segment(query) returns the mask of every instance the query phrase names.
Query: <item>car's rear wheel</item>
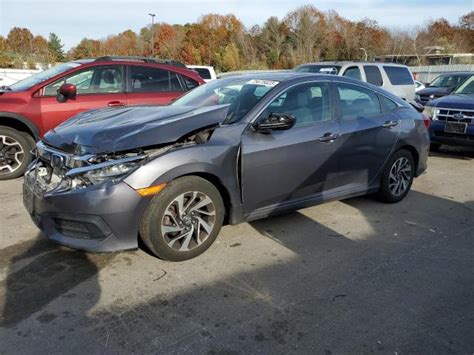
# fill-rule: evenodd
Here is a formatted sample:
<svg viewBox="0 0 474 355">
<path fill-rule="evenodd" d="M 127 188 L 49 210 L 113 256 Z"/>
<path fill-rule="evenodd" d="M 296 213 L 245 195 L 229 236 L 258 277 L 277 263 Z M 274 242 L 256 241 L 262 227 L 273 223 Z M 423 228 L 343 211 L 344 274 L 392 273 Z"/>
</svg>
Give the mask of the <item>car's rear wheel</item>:
<svg viewBox="0 0 474 355">
<path fill-rule="evenodd" d="M 163 259 L 173 261 L 183 261 L 198 256 L 210 247 L 217 237 L 222 225 L 224 217 L 224 206 L 221 195 L 215 186 L 206 180 L 195 176 L 186 176 L 175 180 L 170 183 L 158 194 L 152 200 L 143 215 L 140 226 L 140 235 L 144 242 L 153 253 Z"/>
<path fill-rule="evenodd" d="M 18 131 L 9 127 L 0 126 L 0 180 L 4 180 L 13 179 L 22 176 L 26 170 L 32 158 L 31 150 L 34 145 L 34 140 L 26 136 L 26 134 Z"/>
<path fill-rule="evenodd" d="M 414 178 L 415 168 L 414 160 L 412 154 L 408 151 L 403 149 L 396 152 L 392 155 L 387 163 L 382 175 L 380 191 L 378 195 L 381 200 L 388 203 L 395 203 L 400 201 L 405 198 L 411 187 Z"/>
</svg>

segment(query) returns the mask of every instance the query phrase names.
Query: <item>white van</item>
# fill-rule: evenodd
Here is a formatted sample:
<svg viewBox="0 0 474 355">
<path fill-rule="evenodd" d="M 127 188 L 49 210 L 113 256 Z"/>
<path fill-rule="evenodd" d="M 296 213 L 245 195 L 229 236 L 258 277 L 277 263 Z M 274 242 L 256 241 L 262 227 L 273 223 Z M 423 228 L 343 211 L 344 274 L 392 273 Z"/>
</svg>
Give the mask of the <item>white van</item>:
<svg viewBox="0 0 474 355">
<path fill-rule="evenodd" d="M 217 79 L 216 74 L 214 68 L 211 66 L 205 66 L 191 65 L 187 65 L 187 68 L 196 71 L 206 83 L 207 82 Z"/>
<path fill-rule="evenodd" d="M 411 72 L 407 66 L 392 63 L 372 62 L 364 62 L 336 61 L 334 62 L 323 62 L 303 64 L 295 68 L 294 71 L 301 72 L 306 72 L 326 74 L 330 74 L 349 77 L 373 84 L 382 87 L 388 91 L 408 101 L 413 101 L 415 97 L 415 83 Z"/>
</svg>

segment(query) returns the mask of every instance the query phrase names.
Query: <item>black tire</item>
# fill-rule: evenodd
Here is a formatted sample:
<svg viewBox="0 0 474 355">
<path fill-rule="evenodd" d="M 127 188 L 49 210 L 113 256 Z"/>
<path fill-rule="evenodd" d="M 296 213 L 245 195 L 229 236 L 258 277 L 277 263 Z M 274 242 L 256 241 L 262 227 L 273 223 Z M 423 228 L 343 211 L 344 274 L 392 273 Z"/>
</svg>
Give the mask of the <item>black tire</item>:
<svg viewBox="0 0 474 355">
<path fill-rule="evenodd" d="M 150 250 L 152 252 L 161 259 L 172 261 L 182 261 L 196 257 L 208 249 L 216 239 L 219 233 L 223 223 L 225 212 L 225 208 L 220 193 L 214 185 L 205 179 L 195 176 L 187 176 L 177 179 L 171 182 L 158 194 L 151 200 L 142 217 L 139 229 L 140 235 L 143 241 Z M 170 223 L 169 214 L 164 213 L 178 206 L 174 203 L 178 197 L 193 192 L 197 192 L 199 196 L 206 196 L 212 201 L 213 213 L 212 217 L 213 228 L 209 234 L 201 229 L 201 223 L 197 224 L 197 229 L 194 228 L 197 222 L 194 218 L 192 222 L 188 222 L 188 228 L 192 228 L 192 238 L 193 248 L 189 250 L 176 250 L 177 246 L 183 248 L 183 245 L 177 243 L 185 243 L 183 238 L 179 240 L 176 237 L 186 232 L 182 229 L 170 238 L 167 232 L 163 233 L 162 229 L 166 227 L 165 222 L 166 217 Z M 198 245 L 196 241 L 202 231 L 207 234 L 204 240 Z M 179 219 L 180 223 L 185 223 L 185 219 Z M 188 211 L 193 206 L 188 206 Z M 197 197 L 198 201 L 203 197 Z M 197 230 L 198 236 L 194 235 Z M 172 239 L 178 240 L 174 243 Z M 178 228 L 177 224 L 172 224 Z M 191 218 L 188 214 L 188 219 Z"/>
<path fill-rule="evenodd" d="M 431 143 L 430 146 L 430 151 L 437 152 L 440 150 L 441 144 L 433 143 Z"/>
<path fill-rule="evenodd" d="M 410 190 L 415 174 L 415 163 L 412 155 L 408 150 L 401 149 L 393 154 L 387 162 L 382 175 L 380 189 L 378 195 L 378 199 L 386 203 L 396 203 L 404 199 Z M 404 169 L 402 176 L 398 174 L 395 175 L 396 179 L 391 178 L 390 174 L 393 169 L 397 170 L 395 164 L 398 162 L 406 162 L 409 166 L 408 170 Z M 392 190 L 396 190 L 396 186 L 406 186 L 403 190 L 397 193 Z M 406 184 L 397 185 L 397 179 L 403 180 Z M 409 176 L 405 175 L 409 172 Z"/>
<path fill-rule="evenodd" d="M 23 132 L 18 131 L 12 128 L 4 126 L 0 126 L 0 180 L 7 180 L 17 178 L 23 175 L 25 172 L 32 159 L 31 151 L 34 146 L 34 141 L 32 137 Z M 16 155 L 18 160 L 15 160 L 13 154 L 21 151 L 24 153 Z M 5 145 L 4 141 L 13 145 L 9 146 Z"/>
</svg>

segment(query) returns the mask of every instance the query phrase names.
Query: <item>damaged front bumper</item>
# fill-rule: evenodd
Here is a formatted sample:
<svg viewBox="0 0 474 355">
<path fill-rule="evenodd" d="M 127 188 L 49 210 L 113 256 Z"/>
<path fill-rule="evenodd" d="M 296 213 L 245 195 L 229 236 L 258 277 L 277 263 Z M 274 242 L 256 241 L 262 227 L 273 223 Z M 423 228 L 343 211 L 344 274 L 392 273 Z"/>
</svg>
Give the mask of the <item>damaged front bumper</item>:
<svg viewBox="0 0 474 355">
<path fill-rule="evenodd" d="M 34 222 L 45 234 L 48 238 L 63 245 L 77 249 L 95 252 L 104 252 L 133 249 L 138 247 L 138 228 L 141 216 L 148 203 L 150 198 L 141 197 L 137 192 L 124 182 L 120 180 L 116 180 L 83 186 L 76 186 L 73 182 L 78 176 L 57 175 L 42 158 L 38 158 L 30 167 L 24 177 L 23 194 L 24 205 Z M 69 157 L 62 157 L 64 163 Z"/>
</svg>

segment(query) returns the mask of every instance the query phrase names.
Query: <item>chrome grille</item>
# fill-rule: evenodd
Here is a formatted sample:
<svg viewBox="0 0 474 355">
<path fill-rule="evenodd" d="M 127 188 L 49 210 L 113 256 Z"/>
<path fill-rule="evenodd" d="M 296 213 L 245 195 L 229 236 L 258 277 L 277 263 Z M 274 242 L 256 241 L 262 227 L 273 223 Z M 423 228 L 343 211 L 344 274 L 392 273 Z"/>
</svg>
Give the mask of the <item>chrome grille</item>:
<svg viewBox="0 0 474 355">
<path fill-rule="evenodd" d="M 474 110 L 467 110 L 463 109 L 463 110 L 448 108 L 436 108 L 435 118 L 440 121 L 455 122 L 461 122 L 470 124 L 474 124 Z"/>
</svg>

